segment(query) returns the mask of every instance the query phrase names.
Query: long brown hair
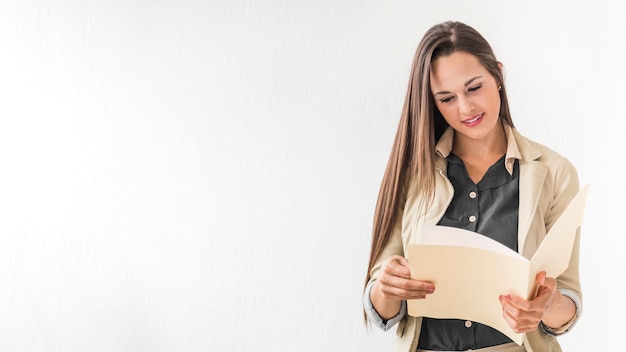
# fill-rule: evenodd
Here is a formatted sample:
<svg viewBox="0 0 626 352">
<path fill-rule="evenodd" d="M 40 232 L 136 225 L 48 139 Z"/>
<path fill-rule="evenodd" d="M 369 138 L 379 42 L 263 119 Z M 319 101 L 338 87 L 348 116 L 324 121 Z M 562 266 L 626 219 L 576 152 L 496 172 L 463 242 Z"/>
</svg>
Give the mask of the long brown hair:
<svg viewBox="0 0 626 352">
<path fill-rule="evenodd" d="M 430 86 L 431 65 L 437 58 L 447 56 L 458 51 L 463 51 L 475 56 L 502 87 L 500 91 L 501 103 L 499 115 L 502 120 L 513 126 L 504 84 L 503 73 L 491 47 L 484 37 L 473 28 L 463 23 L 450 21 L 435 25 L 426 32 L 416 51 L 412 66 L 406 95 L 396 135 L 380 188 L 373 221 L 372 240 L 366 283 L 370 280 L 370 272 L 389 239 L 395 219 L 399 216 L 400 202 L 410 183 L 420 185 L 415 189 L 430 203 L 434 197 L 435 181 L 435 146 L 448 125 L 435 105 Z"/>
</svg>

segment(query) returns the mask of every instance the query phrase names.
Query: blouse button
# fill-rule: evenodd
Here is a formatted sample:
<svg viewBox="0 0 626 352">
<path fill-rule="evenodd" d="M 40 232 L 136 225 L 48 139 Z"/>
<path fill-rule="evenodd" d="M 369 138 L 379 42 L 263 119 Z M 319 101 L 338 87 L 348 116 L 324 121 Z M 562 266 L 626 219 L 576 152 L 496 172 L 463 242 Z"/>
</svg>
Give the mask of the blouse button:
<svg viewBox="0 0 626 352">
<path fill-rule="evenodd" d="M 477 195 L 476 192 L 472 191 L 469 193 L 469 196 L 471 199 L 475 199 Z"/>
<path fill-rule="evenodd" d="M 477 218 L 475 218 L 477 217 L 473 215 L 469 217 L 469 221 L 473 223 L 474 222 L 475 222 Z"/>
<path fill-rule="evenodd" d="M 470 328 L 472 326 L 472 322 L 468 320 L 468 321 L 465 322 L 465 326 L 466 328 Z"/>
</svg>

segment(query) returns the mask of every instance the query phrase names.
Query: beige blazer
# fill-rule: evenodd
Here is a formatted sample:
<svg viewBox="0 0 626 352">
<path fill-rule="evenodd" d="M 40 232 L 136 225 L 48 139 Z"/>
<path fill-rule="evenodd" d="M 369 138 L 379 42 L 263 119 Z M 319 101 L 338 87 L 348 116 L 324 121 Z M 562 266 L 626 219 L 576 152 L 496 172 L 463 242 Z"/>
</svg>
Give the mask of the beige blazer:
<svg viewBox="0 0 626 352">
<path fill-rule="evenodd" d="M 576 170 L 568 160 L 554 151 L 538 143 L 528 140 L 511 127 L 505 124 L 508 143 L 506 159 L 506 167 L 511 172 L 513 159 L 519 159 L 520 177 L 519 204 L 518 245 L 520 253 L 530 259 L 551 227 L 579 190 L 579 182 Z M 445 158 L 451 150 L 454 131 L 450 128 L 444 133 L 437 145 L 437 157 L 435 162 L 437 173 L 434 202 L 426 212 L 415 190 L 416 184 L 409 185 L 401 216 L 396 220 L 391 238 L 370 273 L 370 284 L 377 279 L 382 264 L 390 255 L 399 255 L 406 256 L 407 245 L 414 241 L 421 224 L 436 224 L 441 219 L 453 197 L 454 190 L 446 175 L 447 163 Z M 415 351 L 421 327 L 421 318 L 406 316 L 399 323 L 396 329 L 397 339 L 395 351 L 400 352 Z M 582 300 L 579 278 L 579 232 L 574 244 L 569 267 L 557 280 L 559 288 L 571 290 Z M 528 352 L 562 351 L 556 338 L 538 329 L 525 335 L 524 344 Z M 569 328 L 565 325 L 559 332 Z"/>
</svg>

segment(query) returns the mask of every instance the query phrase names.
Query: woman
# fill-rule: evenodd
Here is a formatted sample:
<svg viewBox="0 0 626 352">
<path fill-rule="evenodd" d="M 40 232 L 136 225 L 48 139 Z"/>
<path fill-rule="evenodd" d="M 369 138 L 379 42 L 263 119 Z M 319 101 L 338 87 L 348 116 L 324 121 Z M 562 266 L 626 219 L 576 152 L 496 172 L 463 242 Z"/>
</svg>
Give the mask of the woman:
<svg viewBox="0 0 626 352">
<path fill-rule="evenodd" d="M 576 238 L 568 269 L 557 278 L 547 278 L 543 272 L 537 276 L 538 294 L 529 300 L 513 295 L 499 296 L 504 318 L 516 333 L 525 333 L 523 346 L 519 346 L 497 330 L 478 323 L 452 319 L 417 318 L 406 315 L 406 299 L 424 299 L 437 289 L 432 283 L 412 280 L 405 251 L 422 224 L 436 224 L 470 229 L 496 240 L 530 258 L 552 225 L 579 190 L 577 172 L 568 160 L 546 147 L 523 137 L 514 127 L 508 105 L 501 64 L 497 61 L 489 44 L 476 30 L 460 22 L 446 22 L 434 26 L 426 32 L 416 52 L 399 126 L 382 183 L 375 212 L 370 259 L 364 297 L 364 308 L 369 321 L 385 330 L 397 325 L 397 351 L 529 351 L 540 352 L 561 350 L 556 337 L 570 329 L 580 315 L 582 307 L 578 269 L 579 233 Z"/>
</svg>

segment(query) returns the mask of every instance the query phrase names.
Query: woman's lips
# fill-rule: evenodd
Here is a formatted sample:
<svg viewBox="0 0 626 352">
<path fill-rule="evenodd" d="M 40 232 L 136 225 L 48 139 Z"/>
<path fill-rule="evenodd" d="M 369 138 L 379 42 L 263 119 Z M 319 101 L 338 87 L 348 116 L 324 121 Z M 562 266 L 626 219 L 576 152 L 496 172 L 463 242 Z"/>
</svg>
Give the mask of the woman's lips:
<svg viewBox="0 0 626 352">
<path fill-rule="evenodd" d="M 470 127 L 476 126 L 475 125 L 479 124 L 482 119 L 484 115 L 484 113 L 475 116 L 469 119 L 461 121 L 467 126 Z"/>
</svg>

